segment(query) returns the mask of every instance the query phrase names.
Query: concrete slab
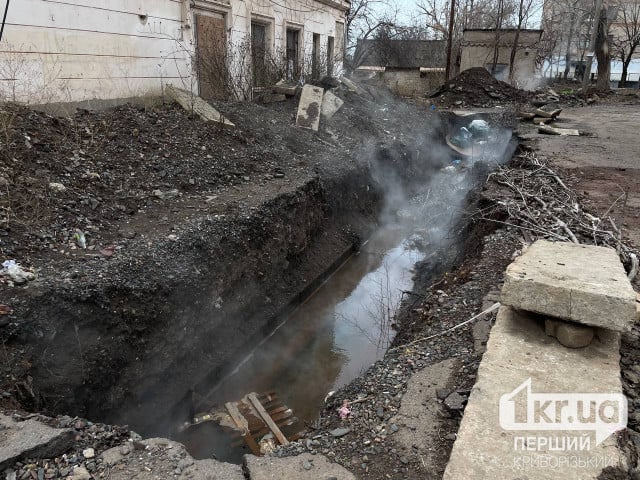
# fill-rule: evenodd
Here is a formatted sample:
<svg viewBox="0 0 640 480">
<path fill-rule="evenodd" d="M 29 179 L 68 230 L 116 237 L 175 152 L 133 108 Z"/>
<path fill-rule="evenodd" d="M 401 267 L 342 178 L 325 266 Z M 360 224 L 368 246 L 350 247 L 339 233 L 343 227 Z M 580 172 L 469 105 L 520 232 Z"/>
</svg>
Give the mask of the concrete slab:
<svg viewBox="0 0 640 480">
<path fill-rule="evenodd" d="M 50 458 L 61 455 L 67 451 L 72 445 L 74 438 L 73 432 L 68 429 L 56 429 L 32 419 L 20 422 L 16 421 L 11 417 L 0 414 L 0 472 L 11 466 L 16 462 L 26 458 Z"/>
<path fill-rule="evenodd" d="M 636 295 L 627 277 L 617 254 L 613 249 L 565 242 L 552 242 L 539 240 L 507 268 L 504 285 L 501 294 L 501 303 L 519 309 L 551 316 L 584 324 L 619 331 L 625 331 L 630 329 L 636 315 L 635 299 Z"/>
<path fill-rule="evenodd" d="M 297 126 L 310 129 L 317 131 L 319 127 L 320 117 L 321 110 L 324 92 L 323 88 L 308 84 L 303 87 L 298 107 L 296 122 Z"/>
<path fill-rule="evenodd" d="M 455 433 L 455 430 L 449 431 L 441 426 L 443 417 L 442 406 L 438 401 L 436 390 L 448 390 L 453 374 L 459 370 L 459 361 L 452 359 L 448 359 L 425 368 L 411 376 L 407 385 L 407 391 L 403 396 L 401 406 L 396 416 L 389 420 L 388 424 L 396 424 L 399 428 L 392 438 L 398 446 L 419 457 L 424 468 L 420 473 L 425 478 L 440 478 L 442 471 L 437 470 L 436 465 L 443 465 L 436 459 L 437 449 L 433 449 L 433 439 Z"/>
<path fill-rule="evenodd" d="M 525 479 L 532 480 L 581 480 L 596 479 L 607 466 L 624 467 L 626 461 L 618 448 L 616 434 L 611 435 L 598 444 L 593 430 L 578 430 L 570 426 L 554 424 L 557 417 L 553 410 L 556 401 L 561 400 L 564 394 L 622 394 L 619 361 L 620 333 L 598 328 L 597 337 L 589 346 L 582 349 L 568 349 L 545 334 L 543 322 L 526 312 L 519 312 L 509 307 L 501 307 L 478 372 L 478 380 L 471 393 L 444 476 L 445 480 Z M 531 429 L 530 425 L 516 425 L 534 417 L 535 427 L 544 428 L 552 424 L 555 429 L 542 430 Z M 550 406 L 543 403 L 539 394 L 544 394 L 553 401 Z M 626 405 L 621 406 L 620 422 L 626 421 Z M 550 416 L 549 423 L 536 416 L 536 411 Z M 509 429 L 501 427 L 501 401 L 503 401 L 502 421 Z M 583 422 L 582 427 L 591 428 L 593 423 Z M 592 397 L 582 397 L 589 406 Z M 510 418 L 515 419 L 511 425 L 504 422 Z M 566 417 L 571 413 L 565 412 L 563 419 L 574 421 Z"/>
<path fill-rule="evenodd" d="M 226 127 L 234 127 L 236 126 L 202 98 L 187 91 L 170 85 L 165 88 L 166 94 L 172 99 L 182 106 L 185 110 L 197 114 L 203 120 L 221 124 Z"/>
<path fill-rule="evenodd" d="M 324 96 L 322 104 L 321 114 L 325 119 L 330 120 L 340 109 L 343 105 L 344 101 L 338 97 L 333 93 L 331 91 L 327 91 Z"/>
<path fill-rule="evenodd" d="M 269 457 L 257 457 L 250 455 L 245 455 L 245 467 L 251 480 L 270 480 L 274 479 L 281 480 L 285 479 L 308 480 L 328 479 L 333 477 L 337 480 L 355 480 L 355 476 L 343 467 L 335 463 L 331 463 L 327 458 L 322 455 L 314 455 L 308 453 L 297 456 L 281 458 Z"/>
</svg>

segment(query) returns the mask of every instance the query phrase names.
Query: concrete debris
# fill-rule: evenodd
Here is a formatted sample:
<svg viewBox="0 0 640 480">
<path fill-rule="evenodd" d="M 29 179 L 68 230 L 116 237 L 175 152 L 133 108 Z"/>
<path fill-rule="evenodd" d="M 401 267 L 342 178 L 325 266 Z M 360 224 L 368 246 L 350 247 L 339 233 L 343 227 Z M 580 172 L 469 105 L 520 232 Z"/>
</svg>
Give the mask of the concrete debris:
<svg viewBox="0 0 640 480">
<path fill-rule="evenodd" d="M 236 126 L 202 98 L 185 90 L 179 89 L 173 86 L 169 85 L 165 90 L 168 96 L 182 106 L 186 111 L 195 113 L 203 120 L 220 124 L 226 127 L 234 127 Z"/>
<path fill-rule="evenodd" d="M 611 394 L 622 394 L 620 374 L 619 333 L 604 330 L 599 333 L 599 340 L 582 349 L 567 349 L 546 335 L 534 316 L 501 306 L 478 372 L 478 379 L 471 393 L 444 476 L 444 480 L 483 480 L 491 478 L 514 478 L 517 458 L 523 455 L 531 455 L 530 461 L 544 461 L 555 468 L 528 470 L 526 478 L 577 480 L 598 479 L 607 465 L 619 465 L 624 461 L 615 433 L 597 442 L 593 431 L 573 431 L 570 426 L 562 430 L 535 432 L 527 431 L 526 424 L 519 430 L 517 424 L 528 419 L 513 417 L 514 429 L 505 429 L 502 425 L 509 425 L 509 412 L 527 412 L 528 402 L 533 402 L 536 394 L 556 394 L 561 401 L 563 394 L 581 392 Z M 590 449 L 567 451 L 553 446 L 577 437 L 589 440 Z M 584 468 L 561 460 L 568 455 L 574 456 Z M 550 409 L 544 413 L 553 423 L 554 413 Z M 608 462 L 590 462 L 591 458 L 607 458 Z M 518 451 L 518 437 L 527 439 Z M 499 407 L 505 402 L 513 405 L 512 409 Z"/>
<path fill-rule="evenodd" d="M 27 458 L 51 458 L 62 454 L 72 446 L 74 437 L 71 429 L 56 429 L 32 419 L 20 422 L 14 420 L 8 416 L 0 414 L 0 472 L 9 467 L 18 461 Z"/>
<path fill-rule="evenodd" d="M 337 428 L 335 429 L 330 431 L 329 433 L 334 437 L 338 438 L 347 435 L 351 430 L 348 428 Z"/>
<path fill-rule="evenodd" d="M 356 93 L 359 92 L 359 88 L 354 82 L 349 79 L 345 77 L 340 77 L 340 80 L 343 85 L 349 90 Z"/>
<path fill-rule="evenodd" d="M 444 399 L 444 404 L 450 411 L 460 412 L 464 410 L 464 406 L 467 400 L 467 397 L 457 392 L 453 392 Z"/>
<path fill-rule="evenodd" d="M 95 452 L 93 448 L 88 448 L 84 450 L 83 451 L 82 453 L 85 459 L 90 459 L 95 457 Z"/>
<path fill-rule="evenodd" d="M 86 468 L 81 466 L 76 466 L 73 470 L 72 474 L 68 477 L 71 480 L 90 480 L 93 478 L 92 476 Z"/>
<path fill-rule="evenodd" d="M 297 84 L 293 83 L 292 85 L 282 80 L 272 87 L 272 92 L 276 94 L 281 94 L 287 96 L 294 96 L 297 94 L 298 88 Z"/>
<path fill-rule="evenodd" d="M 330 478 L 334 478 L 337 480 L 355 480 L 355 476 L 343 467 L 335 463 L 331 463 L 325 456 L 318 454 L 314 455 L 307 453 L 297 456 L 283 458 L 263 457 L 258 457 L 247 455 L 244 458 L 244 465 L 250 479 L 255 480 L 289 479 L 304 480 L 322 480 Z"/>
<path fill-rule="evenodd" d="M 307 128 L 312 130 L 317 131 L 319 127 L 321 109 L 323 100 L 324 89 L 308 84 L 303 87 L 298 107 L 296 121 L 296 125 L 303 128 Z"/>
<path fill-rule="evenodd" d="M 326 91 L 322 102 L 322 106 L 321 113 L 324 119 L 329 120 L 338 112 L 345 102 L 330 91 Z"/>
<path fill-rule="evenodd" d="M 556 338 L 563 346 L 570 348 L 582 348 L 591 344 L 595 334 L 593 327 L 582 325 L 575 323 L 552 319 L 545 319 L 545 333 L 550 336 Z"/>
<path fill-rule="evenodd" d="M 553 135 L 568 136 L 580 136 L 579 130 L 575 129 L 557 128 L 544 125 L 538 128 L 538 132 L 541 133 Z"/>
<path fill-rule="evenodd" d="M 527 251 L 507 268 L 500 302 L 515 308 L 589 325 L 617 331 L 628 331 L 636 317 L 636 295 L 627 277 L 616 251 L 610 248 L 575 244 L 567 242 L 552 242 L 540 240 L 529 247 Z"/>
</svg>

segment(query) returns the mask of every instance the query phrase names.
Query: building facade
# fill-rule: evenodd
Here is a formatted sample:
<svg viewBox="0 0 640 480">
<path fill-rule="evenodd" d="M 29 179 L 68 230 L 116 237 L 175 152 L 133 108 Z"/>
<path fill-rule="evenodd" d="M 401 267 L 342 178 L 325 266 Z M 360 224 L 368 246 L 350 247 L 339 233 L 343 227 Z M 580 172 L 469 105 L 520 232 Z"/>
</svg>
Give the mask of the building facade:
<svg viewBox="0 0 640 480">
<path fill-rule="evenodd" d="M 494 76 L 500 80 L 508 80 L 510 59 L 517 32 L 513 29 L 464 29 L 460 50 L 460 59 L 459 70 L 463 71 L 476 67 L 483 67 L 490 71 L 493 69 L 495 60 Z M 514 67 L 514 79 L 526 88 L 529 80 L 533 79 L 537 69 L 537 52 L 543 30 L 524 29 L 519 31 Z"/>
<path fill-rule="evenodd" d="M 0 99 L 35 104 L 128 98 L 160 94 L 164 85 L 170 84 L 210 98 L 248 98 L 255 87 L 287 77 L 293 80 L 327 73 L 338 74 L 342 68 L 345 14 L 350 7 L 346 0 L 14 0 L 10 4 L 0 50 Z M 0 0 L 0 9 L 4 10 L 6 0 Z"/>
</svg>

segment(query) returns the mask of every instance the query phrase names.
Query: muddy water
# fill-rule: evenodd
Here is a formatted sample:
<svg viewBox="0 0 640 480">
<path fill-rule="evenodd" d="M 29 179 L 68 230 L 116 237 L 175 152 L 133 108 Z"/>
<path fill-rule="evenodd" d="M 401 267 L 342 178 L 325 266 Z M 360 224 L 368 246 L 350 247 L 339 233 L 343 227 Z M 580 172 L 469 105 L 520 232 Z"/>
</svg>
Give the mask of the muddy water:
<svg viewBox="0 0 640 480">
<path fill-rule="evenodd" d="M 412 268 L 422 257 L 422 253 L 407 240 L 408 232 L 397 226 L 391 226 L 380 230 L 355 254 L 349 259 L 309 298 L 302 304 L 246 357 L 235 370 L 211 390 L 211 399 L 216 403 L 238 399 L 250 392 L 276 391 L 301 420 L 311 421 L 317 416 L 327 393 L 347 384 L 383 355 L 393 337 L 392 322 L 404 294 L 412 288 Z"/>
</svg>

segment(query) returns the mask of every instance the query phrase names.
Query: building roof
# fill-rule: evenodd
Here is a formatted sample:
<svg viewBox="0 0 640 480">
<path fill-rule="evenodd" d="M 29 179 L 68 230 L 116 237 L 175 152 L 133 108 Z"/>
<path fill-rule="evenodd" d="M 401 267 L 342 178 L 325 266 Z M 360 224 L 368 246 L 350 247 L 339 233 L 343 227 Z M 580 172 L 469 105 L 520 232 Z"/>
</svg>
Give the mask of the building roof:
<svg viewBox="0 0 640 480">
<path fill-rule="evenodd" d="M 358 41 L 355 55 L 361 66 L 400 68 L 417 68 L 426 67 L 433 68 L 445 66 L 445 58 L 446 40 L 384 40 L 368 39 Z"/>
</svg>

